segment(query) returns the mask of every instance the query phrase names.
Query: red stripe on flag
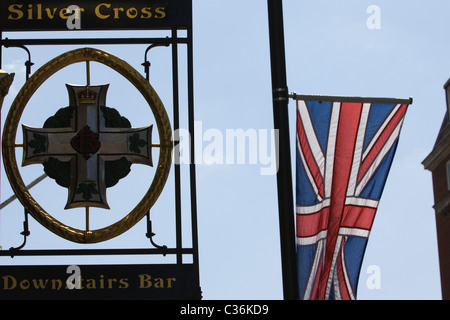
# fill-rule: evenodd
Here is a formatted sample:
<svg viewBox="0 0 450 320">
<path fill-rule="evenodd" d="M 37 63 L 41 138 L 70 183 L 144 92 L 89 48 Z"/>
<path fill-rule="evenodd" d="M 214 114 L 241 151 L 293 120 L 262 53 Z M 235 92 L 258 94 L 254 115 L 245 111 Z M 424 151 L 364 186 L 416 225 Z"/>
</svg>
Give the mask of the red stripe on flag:
<svg viewBox="0 0 450 320">
<path fill-rule="evenodd" d="M 337 132 L 333 175 L 331 195 L 331 206 L 330 210 L 324 271 L 320 283 L 320 288 L 319 299 L 325 299 L 326 290 L 328 278 L 330 271 L 341 221 L 344 209 L 346 194 L 353 160 L 354 152 L 362 107 L 362 103 L 342 103 L 339 118 L 339 122 Z"/>
<path fill-rule="evenodd" d="M 356 228 L 360 229 L 371 230 L 372 225 L 374 220 L 377 209 L 373 208 L 354 206 L 347 206 L 344 208 L 344 212 L 341 224 L 341 227 Z"/>
<path fill-rule="evenodd" d="M 360 168 L 358 179 L 358 184 L 364 176 L 383 147 L 398 124 L 404 116 L 407 109 L 407 105 L 402 105 L 397 111 L 395 115 L 392 117 L 387 126 L 386 126 L 376 142 L 373 146 L 369 153 L 363 161 Z"/>
<path fill-rule="evenodd" d="M 324 189 L 323 182 L 323 178 L 320 172 L 320 170 L 312 153 L 306 135 L 299 113 L 297 111 L 297 132 L 298 138 L 305 160 L 314 180 L 316 186 L 318 190 L 319 196 L 323 198 L 324 194 L 323 189 Z"/>
<path fill-rule="evenodd" d="M 316 235 L 321 231 L 327 229 L 328 225 L 329 207 L 325 207 L 321 211 L 311 214 L 297 214 L 296 220 L 297 224 L 297 237 L 310 237 Z"/>
</svg>

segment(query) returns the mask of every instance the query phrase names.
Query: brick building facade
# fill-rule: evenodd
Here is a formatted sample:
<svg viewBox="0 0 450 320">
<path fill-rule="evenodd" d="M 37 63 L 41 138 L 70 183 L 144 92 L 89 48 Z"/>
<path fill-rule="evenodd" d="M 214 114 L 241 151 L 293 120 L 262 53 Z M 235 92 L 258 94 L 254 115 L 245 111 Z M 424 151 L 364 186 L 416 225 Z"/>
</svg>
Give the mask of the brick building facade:
<svg viewBox="0 0 450 320">
<path fill-rule="evenodd" d="M 434 206 L 436 217 L 437 238 L 439 254 L 439 258 L 441 281 L 442 299 L 446 300 L 450 300 L 450 78 L 444 86 L 446 95 L 447 109 L 441 128 L 432 151 L 423 162 L 424 168 L 432 172 L 432 181 L 434 197 Z"/>
</svg>

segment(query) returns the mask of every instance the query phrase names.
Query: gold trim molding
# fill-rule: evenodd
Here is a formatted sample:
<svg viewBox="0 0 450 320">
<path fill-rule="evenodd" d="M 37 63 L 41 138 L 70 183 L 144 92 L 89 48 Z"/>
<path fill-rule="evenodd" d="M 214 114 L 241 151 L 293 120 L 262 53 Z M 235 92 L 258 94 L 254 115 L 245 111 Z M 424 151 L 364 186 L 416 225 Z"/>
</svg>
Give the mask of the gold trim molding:
<svg viewBox="0 0 450 320">
<path fill-rule="evenodd" d="M 51 60 L 34 73 L 24 85 L 14 100 L 4 125 L 2 148 L 5 170 L 13 190 L 22 204 L 39 223 L 54 233 L 68 240 L 79 243 L 95 243 L 108 240 L 118 236 L 132 227 L 144 217 L 157 200 L 165 185 L 171 167 L 172 147 L 172 131 L 169 119 L 163 104 L 156 92 L 146 79 L 125 61 L 107 52 L 98 49 L 88 48 L 82 48 L 67 52 Z M 105 228 L 94 230 L 81 230 L 64 224 L 56 219 L 44 210 L 38 202 L 31 196 L 22 179 L 18 167 L 15 153 L 17 131 L 22 114 L 31 97 L 43 83 L 58 71 L 72 64 L 88 61 L 93 61 L 106 65 L 120 74 L 133 84 L 146 100 L 155 118 L 158 130 L 160 145 L 159 159 L 154 178 L 147 192 L 138 204 L 124 218 Z"/>
</svg>

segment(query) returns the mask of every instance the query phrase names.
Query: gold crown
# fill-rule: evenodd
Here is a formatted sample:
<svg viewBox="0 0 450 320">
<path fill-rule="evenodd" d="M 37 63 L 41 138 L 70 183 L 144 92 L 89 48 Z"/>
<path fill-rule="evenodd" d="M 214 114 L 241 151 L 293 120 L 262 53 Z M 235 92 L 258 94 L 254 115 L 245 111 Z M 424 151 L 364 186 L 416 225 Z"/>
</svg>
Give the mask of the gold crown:
<svg viewBox="0 0 450 320">
<path fill-rule="evenodd" d="M 89 90 L 89 88 L 87 88 L 84 90 L 79 92 L 78 95 L 78 99 L 80 104 L 92 104 L 96 103 L 97 95 L 98 94 L 94 91 Z"/>
</svg>

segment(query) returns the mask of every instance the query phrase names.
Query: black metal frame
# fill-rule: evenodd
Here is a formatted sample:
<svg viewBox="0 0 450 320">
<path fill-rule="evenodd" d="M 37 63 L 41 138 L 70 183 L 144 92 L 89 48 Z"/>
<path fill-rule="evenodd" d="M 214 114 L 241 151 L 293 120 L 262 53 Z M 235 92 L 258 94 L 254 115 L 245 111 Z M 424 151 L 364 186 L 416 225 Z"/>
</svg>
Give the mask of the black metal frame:
<svg viewBox="0 0 450 320">
<path fill-rule="evenodd" d="M 193 33 L 192 26 L 182 27 L 172 27 L 171 32 L 171 37 L 157 38 L 88 38 L 66 39 L 3 39 L 3 33 L 0 29 L 0 69 L 2 65 L 2 47 L 20 47 L 28 52 L 27 71 L 27 81 L 31 71 L 31 54 L 26 46 L 43 45 L 105 45 L 128 44 L 149 44 L 144 56 L 144 70 L 148 81 L 150 64 L 147 58 L 147 54 L 150 49 L 156 46 L 172 47 L 173 120 L 173 128 L 175 132 L 180 128 L 179 109 L 180 104 L 179 97 L 178 45 L 187 45 L 187 78 L 188 131 L 193 142 L 194 136 L 193 53 Z M 65 249 L 22 250 L 26 243 L 26 238 L 30 233 L 28 229 L 28 214 L 25 210 L 24 232 L 24 242 L 21 246 L 5 251 L 0 251 L 0 256 L 57 256 L 112 255 L 147 255 L 151 254 L 176 255 L 176 264 L 183 265 L 183 254 L 192 254 L 192 263 L 195 267 L 199 284 L 199 267 L 198 244 L 196 175 L 194 143 L 190 143 L 190 162 L 189 166 L 190 182 L 190 193 L 192 240 L 192 248 L 183 248 L 182 231 L 181 175 L 179 162 L 175 161 L 174 166 L 175 188 L 175 208 L 176 248 L 169 248 L 155 244 L 152 238 L 154 234 L 151 227 L 150 212 L 147 216 L 147 237 L 155 248 L 139 249 Z M 178 36 L 178 31 L 187 31 L 187 37 Z M 174 139 L 174 147 L 179 142 Z M 180 156 L 175 153 L 175 157 Z"/>
<path fill-rule="evenodd" d="M 405 104 L 412 104 L 413 100 L 412 97 L 405 99 L 398 98 L 396 99 L 380 97 L 366 97 L 338 96 L 316 95 L 308 95 L 298 94 L 294 92 L 289 93 L 289 98 L 296 100 L 309 100 L 318 101 L 337 102 L 341 102 L 372 103 L 387 103 L 392 104 L 390 103 Z"/>
</svg>

